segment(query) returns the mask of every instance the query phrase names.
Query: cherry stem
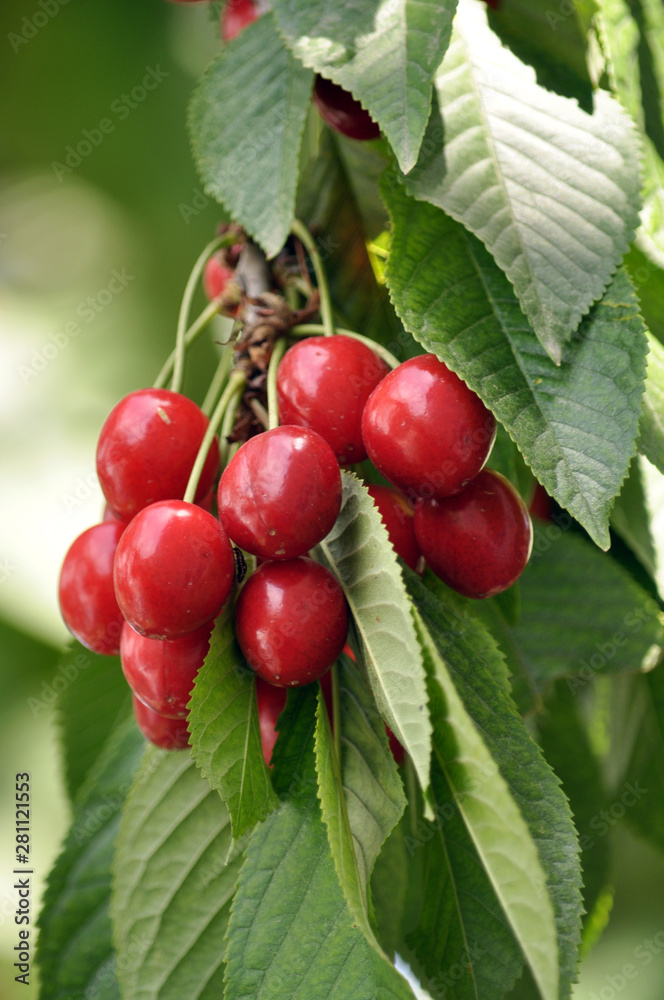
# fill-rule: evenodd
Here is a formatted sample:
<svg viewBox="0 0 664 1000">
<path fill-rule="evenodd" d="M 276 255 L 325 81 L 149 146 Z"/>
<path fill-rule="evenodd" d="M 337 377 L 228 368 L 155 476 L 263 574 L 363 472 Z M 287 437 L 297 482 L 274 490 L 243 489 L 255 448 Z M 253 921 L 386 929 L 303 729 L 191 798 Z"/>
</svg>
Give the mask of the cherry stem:
<svg viewBox="0 0 664 1000">
<path fill-rule="evenodd" d="M 317 246 L 309 231 L 300 220 L 294 220 L 290 231 L 299 239 L 306 249 L 312 261 L 317 282 L 320 299 L 320 310 L 324 335 L 335 335 L 335 328 L 332 307 L 328 283 Z"/>
<path fill-rule="evenodd" d="M 236 392 L 229 401 L 220 429 L 220 452 L 222 468 L 226 466 L 231 456 L 231 446 L 227 440 L 231 433 L 234 425 L 238 408 L 240 403 L 244 388 L 244 384 L 239 384 Z"/>
<path fill-rule="evenodd" d="M 241 391 L 246 381 L 246 373 L 237 370 L 232 373 L 211 417 L 193 466 L 186 489 L 184 497 L 185 502 L 193 503 L 202 470 L 211 444 L 221 423 L 228 405 L 233 396 Z"/>
<path fill-rule="evenodd" d="M 208 259 L 220 246 L 229 244 L 233 238 L 227 234 L 216 238 L 207 245 L 199 256 L 195 263 L 185 287 L 178 320 L 174 356 L 173 374 L 171 389 L 177 392 L 181 391 L 184 375 L 184 363 L 187 344 L 186 339 L 186 332 L 192 300 L 205 265 Z"/>
<path fill-rule="evenodd" d="M 185 333 L 185 345 L 187 349 L 197 338 L 200 334 L 210 323 L 219 312 L 220 303 L 220 299 L 215 299 L 211 301 Z M 175 359 L 175 349 L 167 359 L 153 384 L 153 388 L 163 388 L 170 377 L 173 370 Z"/>
<path fill-rule="evenodd" d="M 337 333 L 341 335 L 350 337 L 363 343 L 371 349 L 384 360 L 393 369 L 397 368 L 401 362 L 384 347 L 370 338 L 350 330 L 344 329 L 338 329 Z M 324 328 L 319 324 L 302 324 L 294 326 L 288 331 L 288 335 L 296 337 L 305 336 L 319 335 L 324 332 Z"/>
<path fill-rule="evenodd" d="M 278 366 L 285 352 L 287 345 L 285 339 L 281 338 L 275 342 L 268 367 L 267 378 L 268 422 L 268 429 L 273 429 L 279 426 L 277 389 L 276 387 Z"/>
<path fill-rule="evenodd" d="M 248 405 L 262 424 L 265 429 L 269 429 L 269 414 L 265 408 L 258 399 L 253 398 L 248 401 Z"/>
<path fill-rule="evenodd" d="M 201 407 L 202 412 L 209 417 L 220 392 L 227 378 L 232 359 L 232 352 L 229 350 L 225 350 L 220 359 L 216 370 Z"/>
</svg>

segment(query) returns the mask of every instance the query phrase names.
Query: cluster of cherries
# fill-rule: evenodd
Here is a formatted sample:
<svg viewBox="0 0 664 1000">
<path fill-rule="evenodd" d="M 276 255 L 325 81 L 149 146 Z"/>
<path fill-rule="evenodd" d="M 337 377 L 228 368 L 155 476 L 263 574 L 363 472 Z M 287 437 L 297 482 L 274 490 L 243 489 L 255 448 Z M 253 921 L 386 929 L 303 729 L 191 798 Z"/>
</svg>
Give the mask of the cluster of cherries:
<svg viewBox="0 0 664 1000">
<path fill-rule="evenodd" d="M 286 687 L 310 683 L 323 676 L 345 647 L 349 614 L 342 588 L 333 573 L 307 554 L 331 531 L 341 508 L 341 467 L 370 459 L 392 486 L 368 486 L 395 549 L 413 569 L 422 571 L 425 561 L 443 580 L 463 594 L 477 598 L 492 596 L 514 583 L 528 560 L 532 535 L 527 508 L 508 480 L 490 470 L 482 471 L 495 435 L 495 419 L 475 394 L 433 355 L 418 356 L 392 370 L 369 346 L 347 335 L 301 339 L 285 353 L 276 374 L 280 425 L 248 439 L 222 472 L 216 493 L 217 517 L 212 512 L 220 456 L 216 437 L 209 446 L 193 503 L 181 500 L 209 421 L 189 398 L 165 388 L 133 391 L 114 407 L 100 432 L 96 467 L 107 505 L 104 521 L 82 533 L 67 552 L 60 578 L 60 606 L 68 628 L 82 643 L 100 654 L 120 654 L 124 672 L 132 689 L 137 720 L 145 736 L 161 746 L 187 745 L 187 705 L 196 675 L 206 655 L 214 621 L 229 600 L 236 573 L 233 545 L 256 558 L 257 567 L 240 590 L 233 612 L 236 638 L 246 659 L 262 682 L 282 689 L 279 695 L 259 690 L 259 705 L 283 705 Z"/>
</svg>

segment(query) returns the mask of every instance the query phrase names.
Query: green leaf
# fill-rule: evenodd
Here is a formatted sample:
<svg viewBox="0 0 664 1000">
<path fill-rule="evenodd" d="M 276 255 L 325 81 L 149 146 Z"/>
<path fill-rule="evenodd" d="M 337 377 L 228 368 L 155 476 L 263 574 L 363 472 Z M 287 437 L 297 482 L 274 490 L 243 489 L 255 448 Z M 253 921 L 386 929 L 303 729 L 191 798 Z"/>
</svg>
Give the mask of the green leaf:
<svg viewBox="0 0 664 1000">
<path fill-rule="evenodd" d="M 199 774 L 188 752 L 165 752 L 151 746 L 145 757 L 126 802 L 115 858 L 112 909 L 119 976 L 124 998 L 208 1000 L 221 996 L 223 973 L 223 944 L 230 906 L 241 859 L 239 854 L 226 865 L 231 836 L 230 818 L 218 795 Z"/>
<path fill-rule="evenodd" d="M 57 712 L 63 736 L 65 779 L 69 796 L 73 800 L 87 773 L 97 759 L 105 743 L 118 720 L 130 712 L 131 695 L 122 671 L 119 658 L 98 655 L 75 642 L 61 655 L 56 672 L 62 676 L 62 689 L 57 701 Z"/>
<path fill-rule="evenodd" d="M 120 1000 L 115 976 L 109 905 L 111 890 L 111 867 L 122 804 L 146 743 L 130 717 L 111 734 L 85 781 L 80 785 L 74 802 L 73 821 L 63 849 L 50 873 L 40 916 L 37 961 L 40 971 L 42 1000 L 67 1000 L 73 996 L 91 995 L 106 1000 Z"/>
<path fill-rule="evenodd" d="M 561 999 L 569 997 L 572 983 L 576 980 L 581 929 L 581 876 L 578 841 L 567 800 L 560 787 L 560 782 L 527 731 L 512 701 L 509 679 L 503 657 L 493 639 L 468 608 L 467 613 L 459 613 L 431 595 L 417 578 L 409 573 L 409 587 L 425 623 L 449 669 L 465 708 L 483 739 L 525 820 L 536 846 L 555 914 L 558 942 Z"/>
<path fill-rule="evenodd" d="M 558 996 L 558 949 L 553 907 L 546 888 L 546 877 L 528 828 L 480 732 L 463 705 L 437 643 L 442 636 L 438 630 L 432 635 L 423 620 L 419 618 L 418 630 L 432 680 L 432 696 L 435 700 L 434 758 L 452 793 L 454 806 L 460 813 L 514 935 L 532 972 L 544 1000 L 555 1000 Z"/>
<path fill-rule="evenodd" d="M 649 350 L 643 412 L 640 427 L 639 451 L 648 458 L 651 463 L 664 473 L 664 347 L 650 334 L 648 340 Z"/>
<path fill-rule="evenodd" d="M 371 693 L 351 659 L 344 656 L 339 662 L 340 716 L 342 724 L 341 747 L 341 766 L 346 809 L 356 854 L 361 886 L 365 892 L 382 845 L 398 822 L 405 808 L 406 801 L 399 773 L 390 749 L 383 721 L 378 713 Z"/>
<path fill-rule="evenodd" d="M 250 25 L 225 46 L 204 75 L 193 96 L 190 108 L 189 125 L 194 156 L 207 193 L 223 203 L 232 215 L 261 245 L 269 257 L 275 255 L 285 242 L 293 219 L 300 144 L 310 98 L 313 74 L 299 63 L 283 45 L 271 15 L 265 15 Z"/>
<path fill-rule="evenodd" d="M 232 619 L 229 615 L 220 619 L 212 633 L 209 652 L 198 674 L 189 707 L 190 711 L 188 722 L 191 736 L 192 754 L 203 775 L 214 789 L 218 790 L 229 811 L 235 841 L 264 817 L 278 803 L 264 762 L 256 701 L 255 674 L 249 669 L 235 640 Z"/>
<path fill-rule="evenodd" d="M 651 578 L 660 584 L 660 593 L 664 596 L 664 579 L 662 575 L 659 555 L 651 525 L 651 519 L 645 490 L 646 486 L 638 456 L 632 463 L 630 473 L 614 506 L 611 517 L 611 526 L 629 547 Z"/>
<path fill-rule="evenodd" d="M 256 1000 L 310 1000 L 319 996 L 331 1000 L 414 1000 L 410 989 L 397 972 L 367 940 L 354 921 L 340 887 L 318 801 L 314 749 L 316 690 L 310 687 L 289 696 L 283 728 L 275 747 L 275 754 L 282 740 L 281 754 L 275 764 L 277 782 L 296 791 L 253 830 L 238 882 L 227 933 L 225 1000 L 239 1000 L 250 996 Z"/>
<path fill-rule="evenodd" d="M 522 308 L 550 357 L 559 363 L 565 345 L 593 303 L 602 296 L 638 225 L 640 178 L 638 147 L 631 121 L 618 102 L 601 90 L 595 94 L 594 115 L 583 112 L 576 102 L 538 87 L 532 69 L 519 61 L 488 28 L 483 4 L 469 2 L 459 7 L 451 44 L 435 79 L 440 110 L 434 108 L 425 136 L 421 159 L 406 181 L 410 193 L 443 209 L 481 239 L 511 281 Z"/>
<path fill-rule="evenodd" d="M 422 880 L 420 874 L 421 853 L 407 852 L 405 838 L 412 826 L 412 810 L 408 805 L 405 814 L 385 842 L 377 859 L 371 879 L 371 896 L 379 940 L 386 953 L 393 958 L 395 951 L 403 955 L 405 951 L 405 935 L 416 925 L 421 894 L 420 888 Z"/>
<path fill-rule="evenodd" d="M 449 43 L 456 0 L 403 0 L 397 4 L 384 0 L 353 0 L 352 4 L 331 4 L 322 0 L 275 0 L 274 9 L 281 31 L 298 59 L 353 94 L 379 124 L 390 142 L 405 173 L 415 164 L 431 108 L 431 82 Z"/>
<path fill-rule="evenodd" d="M 601 302 L 591 311 L 564 352 L 561 365 L 557 367 L 545 353 L 524 318 L 507 280 L 481 243 L 440 210 L 409 198 L 400 186 L 384 184 L 383 190 L 393 221 L 394 238 L 386 277 L 395 306 L 405 325 L 421 343 L 459 374 L 493 411 L 515 441 L 531 469 L 544 488 L 584 526 L 600 547 L 609 548 L 608 513 L 633 456 L 641 408 L 647 344 L 634 293 L 625 270 L 619 271 Z"/>
<path fill-rule="evenodd" d="M 572 675 L 574 688 L 580 690 L 598 673 L 636 670 L 655 662 L 664 644 L 664 631 L 658 605 L 632 578 L 630 574 L 614 561 L 603 556 L 580 535 L 552 526 L 536 527 L 533 555 L 521 578 L 522 607 L 520 622 L 510 630 L 531 676 L 539 687 L 564 675 Z"/>
<path fill-rule="evenodd" d="M 377 190 L 377 181 L 387 162 L 372 144 L 361 144 L 326 131 L 322 136 L 318 156 L 303 173 L 298 192 L 297 215 L 304 219 L 312 230 L 321 233 L 318 244 L 329 281 L 331 296 L 340 325 L 348 329 L 358 330 L 387 347 L 396 357 L 403 357 L 404 351 L 417 347 L 396 316 L 385 287 L 377 282 L 367 250 L 367 243 L 387 228 L 387 214 Z"/>
<path fill-rule="evenodd" d="M 563 789 L 569 800 L 579 838 L 583 876 L 583 902 L 588 918 L 592 915 L 597 902 L 608 883 L 610 875 L 610 839 L 600 827 L 600 811 L 609 804 L 599 764 L 590 744 L 586 727 L 579 714 L 578 702 L 567 683 L 559 680 L 546 699 L 545 710 L 539 718 L 539 739 L 546 758 L 562 782 Z"/>
<path fill-rule="evenodd" d="M 593 88 L 587 65 L 588 27 L 596 10 L 595 0 L 579 0 L 571 11 L 542 4 L 539 0 L 501 0 L 500 10 L 488 12 L 489 26 L 520 60 L 535 68 L 538 84 L 565 97 L 576 98 L 583 109 L 592 114 Z"/>
<path fill-rule="evenodd" d="M 366 667 L 373 692 L 383 717 L 412 758 L 423 790 L 428 786 L 431 724 L 428 713 L 425 674 L 412 616 L 411 605 L 397 559 L 379 514 L 365 487 L 353 474 L 342 471 L 343 494 L 341 511 L 334 527 L 320 546 L 323 557 L 341 582 L 352 613 L 358 637 L 358 662 Z"/>
<path fill-rule="evenodd" d="M 638 679 L 643 708 L 637 736 L 618 801 L 622 804 L 627 819 L 634 828 L 660 851 L 664 851 L 664 783 L 662 779 L 664 772 L 664 667 L 661 663 L 656 669 Z"/>
</svg>

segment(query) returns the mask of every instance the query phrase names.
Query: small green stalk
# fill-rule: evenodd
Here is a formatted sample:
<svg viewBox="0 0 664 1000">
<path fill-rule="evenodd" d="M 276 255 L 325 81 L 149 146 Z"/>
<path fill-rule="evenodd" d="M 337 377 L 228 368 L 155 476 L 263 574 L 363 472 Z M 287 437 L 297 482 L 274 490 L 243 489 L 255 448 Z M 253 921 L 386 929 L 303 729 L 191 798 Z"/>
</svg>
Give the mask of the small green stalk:
<svg viewBox="0 0 664 1000">
<path fill-rule="evenodd" d="M 236 394 L 241 393 L 246 381 L 246 374 L 241 371 L 235 371 L 231 374 L 224 391 L 211 417 L 189 478 L 184 497 L 185 502 L 193 502 L 200 477 L 209 448 L 215 436 L 230 402 Z"/>
<path fill-rule="evenodd" d="M 172 390 L 177 392 L 181 391 L 184 375 L 184 364 L 186 349 L 186 333 L 192 301 L 205 264 L 210 256 L 221 246 L 228 243 L 230 238 L 228 234 L 216 238 L 208 244 L 199 256 L 188 279 L 182 301 L 178 321 L 174 355 L 173 376 L 171 386 Z"/>
<path fill-rule="evenodd" d="M 283 337 L 275 342 L 269 364 L 267 376 L 268 421 L 268 429 L 273 429 L 279 426 L 278 407 L 277 391 L 276 386 L 278 366 L 286 350 L 286 342 Z"/>
<path fill-rule="evenodd" d="M 357 340 L 363 343 L 371 349 L 384 360 L 392 369 L 396 368 L 402 363 L 384 347 L 370 338 L 356 332 L 345 329 L 338 329 L 337 333 Z M 325 328 L 319 324 L 303 324 L 292 327 L 288 332 L 290 336 L 301 337 L 319 335 L 325 332 Z"/>
<path fill-rule="evenodd" d="M 219 312 L 219 301 L 213 299 L 197 318 L 185 333 L 185 347 L 188 348 L 193 343 Z M 153 384 L 153 388 L 160 388 L 164 387 L 171 375 L 174 365 L 176 352 L 174 350 L 167 359 Z"/>
<path fill-rule="evenodd" d="M 319 253 L 315 242 L 307 228 L 299 220 L 295 220 L 292 225 L 291 231 L 301 242 L 311 257 L 317 282 L 320 298 L 320 311 L 323 324 L 323 331 L 325 335 L 335 335 L 335 328 L 332 307 L 328 283 Z"/>
<path fill-rule="evenodd" d="M 209 417 L 220 392 L 227 378 L 232 360 L 232 350 L 225 350 L 222 355 L 201 407 L 202 412 Z"/>
</svg>

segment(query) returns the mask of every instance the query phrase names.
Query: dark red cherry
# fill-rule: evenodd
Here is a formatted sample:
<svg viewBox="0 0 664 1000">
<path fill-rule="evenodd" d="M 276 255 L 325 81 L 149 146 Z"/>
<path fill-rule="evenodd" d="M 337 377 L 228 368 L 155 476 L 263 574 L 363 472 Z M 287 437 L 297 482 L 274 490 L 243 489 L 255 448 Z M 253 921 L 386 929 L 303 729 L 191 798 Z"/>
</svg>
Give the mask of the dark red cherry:
<svg viewBox="0 0 664 1000">
<path fill-rule="evenodd" d="M 267 767 L 271 766 L 272 753 L 278 734 L 276 727 L 278 719 L 286 704 L 287 692 L 285 688 L 270 684 L 257 677 L 256 684 L 257 705 L 259 718 L 263 756 Z"/>
<path fill-rule="evenodd" d="M 415 536 L 413 513 L 413 509 L 404 494 L 395 489 L 381 485 L 368 484 L 367 489 L 375 504 L 378 509 L 395 552 L 416 572 L 421 571 L 418 567 L 421 562 L 421 554 Z"/>
<path fill-rule="evenodd" d="M 324 674 L 343 650 L 348 630 L 348 610 L 343 592 L 334 575 L 320 564 L 308 558 L 302 557 L 290 561 L 263 563 L 249 579 L 240 593 L 235 610 L 235 629 L 237 640 L 247 661 L 259 676 L 269 683 L 284 687 L 309 684 Z"/>
<path fill-rule="evenodd" d="M 552 520 L 553 507 L 551 498 L 540 483 L 536 483 L 535 489 L 529 505 L 529 511 L 531 515 L 541 520 L 548 521 Z"/>
<path fill-rule="evenodd" d="M 220 28 L 221 37 L 223 41 L 229 41 L 235 37 L 246 27 L 263 14 L 263 4 L 253 0 L 226 0 L 221 17 Z"/>
<path fill-rule="evenodd" d="M 207 655 L 213 622 L 210 622 L 194 632 L 177 639 L 155 640 L 140 635 L 127 622 L 123 627 L 120 644 L 121 664 L 128 684 L 142 702 L 160 714 L 170 718 L 181 718 L 187 716 L 187 709 L 196 676 Z"/>
<path fill-rule="evenodd" d="M 115 520 L 99 524 L 84 531 L 71 545 L 64 559 L 59 580 L 59 600 L 62 616 L 67 627 L 77 640 L 96 653 L 107 655 L 117 655 L 119 648 L 123 618 L 115 596 L 113 581 L 113 566 L 116 549 L 126 526 Z"/>
<path fill-rule="evenodd" d="M 357 140 L 368 140 L 377 138 L 380 134 L 380 128 L 363 107 L 351 94 L 340 86 L 321 76 L 316 76 L 313 94 L 313 99 L 323 119 L 331 128 L 344 135 Z"/>
<path fill-rule="evenodd" d="M 415 530 L 418 543 L 428 565 L 443 581 L 463 595 L 474 598 L 487 598 L 501 592 L 513 584 L 526 566 L 532 546 L 532 526 L 526 505 L 510 482 L 494 470 L 488 469 L 479 473 L 460 494 L 448 498 L 426 500 L 415 510 Z"/>
<path fill-rule="evenodd" d="M 362 425 L 364 442 L 369 456 L 384 477 L 403 490 L 412 502 L 425 498 L 450 496 L 460 491 L 482 468 L 490 452 L 496 433 L 496 420 L 479 398 L 463 381 L 432 354 L 427 354 L 406 361 L 384 378 L 371 395 L 365 407 Z"/>
<path fill-rule="evenodd" d="M 278 370 L 277 383 L 279 414 L 281 423 L 311 428 L 323 437 L 334 451 L 339 464 L 350 464 L 362 461 L 366 456 L 361 430 L 362 413 L 369 395 L 390 370 L 387 364 L 363 343 L 343 335 L 310 337 L 294 345 L 286 352 Z"/>
<path fill-rule="evenodd" d="M 234 576 L 233 550 L 222 526 L 213 516 L 195 505 L 176 500 L 155 503 L 139 512 L 124 531 L 116 552 L 114 575 L 116 596 L 124 617 L 137 632 L 153 639 L 172 639 L 187 635 L 202 627 L 218 615 L 229 595 Z"/>
<path fill-rule="evenodd" d="M 265 559 L 291 559 L 306 552 L 320 542 L 332 528 L 341 507 L 341 479 L 338 465 L 332 449 L 318 434 L 307 428 L 285 425 L 250 438 L 238 451 L 222 474 L 218 492 L 219 517 L 229 537 L 244 550 Z"/>
<path fill-rule="evenodd" d="M 155 745 L 166 750 L 176 750 L 183 749 L 189 746 L 189 735 L 186 719 L 164 717 L 142 702 L 134 693 L 133 698 L 133 710 L 138 727 L 144 736 Z"/>
<path fill-rule="evenodd" d="M 128 394 L 113 408 L 102 428 L 97 446 L 97 471 L 102 490 L 109 505 L 119 517 L 128 520 L 143 508 L 156 501 L 182 498 L 198 451 L 209 422 L 198 406 L 184 395 L 165 389 L 142 389 Z M 194 499 L 200 500 L 211 489 L 219 464 L 218 444 L 215 438 L 210 447 Z"/>
</svg>

